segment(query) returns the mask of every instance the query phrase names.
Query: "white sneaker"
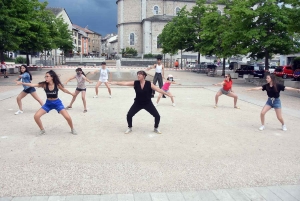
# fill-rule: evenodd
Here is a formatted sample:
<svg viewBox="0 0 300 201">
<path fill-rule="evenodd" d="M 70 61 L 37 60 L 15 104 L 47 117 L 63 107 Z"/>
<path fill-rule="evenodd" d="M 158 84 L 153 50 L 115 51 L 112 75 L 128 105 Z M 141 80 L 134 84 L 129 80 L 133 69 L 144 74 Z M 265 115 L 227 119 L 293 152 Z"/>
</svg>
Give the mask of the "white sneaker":
<svg viewBox="0 0 300 201">
<path fill-rule="evenodd" d="M 173 103 L 172 106 L 175 107 L 175 103 Z"/>
<path fill-rule="evenodd" d="M 71 133 L 74 135 L 77 135 L 77 133 L 75 129 L 71 129 Z"/>
<path fill-rule="evenodd" d="M 109 94 L 109 98 L 112 98 L 111 94 L 110 96 Z"/>
<path fill-rule="evenodd" d="M 94 95 L 96 96 L 93 96 L 93 98 L 98 98 L 98 95 Z"/>
<path fill-rule="evenodd" d="M 287 129 L 286 125 L 282 125 L 282 129 L 283 131 L 287 131 Z"/>
<path fill-rule="evenodd" d="M 125 134 L 130 134 L 128 133 L 132 132 L 132 128 L 128 128 L 125 132 Z"/>
<path fill-rule="evenodd" d="M 162 134 L 162 133 L 158 128 L 154 128 L 154 132 L 158 134 Z"/>
<path fill-rule="evenodd" d="M 159 106 L 158 105 L 158 103 L 154 104 L 155 107 Z"/>
<path fill-rule="evenodd" d="M 38 137 L 39 136 L 46 134 L 45 130 L 40 130 Z"/>
<path fill-rule="evenodd" d="M 22 114 L 23 114 L 23 111 L 19 110 L 16 112 L 15 111 L 15 115 Z"/>
<path fill-rule="evenodd" d="M 263 125 L 259 127 L 260 132 L 261 131 L 265 129 L 265 126 Z"/>
</svg>

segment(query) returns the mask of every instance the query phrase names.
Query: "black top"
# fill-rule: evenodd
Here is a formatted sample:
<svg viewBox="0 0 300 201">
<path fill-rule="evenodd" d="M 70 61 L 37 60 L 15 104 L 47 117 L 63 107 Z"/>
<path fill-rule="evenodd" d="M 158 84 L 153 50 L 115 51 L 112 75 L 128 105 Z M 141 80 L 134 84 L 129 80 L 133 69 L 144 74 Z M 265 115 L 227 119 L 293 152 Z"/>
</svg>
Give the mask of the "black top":
<svg viewBox="0 0 300 201">
<path fill-rule="evenodd" d="M 285 90 L 285 86 L 280 84 L 277 84 L 277 90 L 276 92 L 274 86 L 270 87 L 270 84 L 266 84 L 262 86 L 262 90 L 265 91 L 266 89 L 268 97 L 273 98 L 279 98 L 280 94 L 280 91 L 284 91 Z"/>
<path fill-rule="evenodd" d="M 46 93 L 47 98 L 58 98 L 58 88 L 55 84 L 54 87 L 54 88 L 51 92 L 48 86 L 48 85 L 47 83 L 44 89 Z"/>
<path fill-rule="evenodd" d="M 141 104 L 147 104 L 151 102 L 152 102 L 151 99 L 152 92 L 151 83 L 150 81 L 145 81 L 145 84 L 143 90 L 141 87 L 140 81 L 136 80 L 135 82 L 134 80 L 134 87 L 136 94 L 136 98 L 134 99 L 136 103 Z"/>
</svg>

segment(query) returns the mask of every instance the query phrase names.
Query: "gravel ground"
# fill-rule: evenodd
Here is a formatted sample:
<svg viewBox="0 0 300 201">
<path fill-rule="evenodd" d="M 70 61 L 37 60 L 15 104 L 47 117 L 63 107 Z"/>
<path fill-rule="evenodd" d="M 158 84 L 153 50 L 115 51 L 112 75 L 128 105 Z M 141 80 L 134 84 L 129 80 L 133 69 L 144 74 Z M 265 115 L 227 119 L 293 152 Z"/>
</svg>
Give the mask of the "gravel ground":
<svg viewBox="0 0 300 201">
<path fill-rule="evenodd" d="M 39 108 L 39 104 L 29 96 L 23 100 L 24 114 L 14 116 L 17 105 L 14 97 L 1 101 L 0 108 L 1 113 L 0 156 L 0 196 L 66 195 L 77 194 L 99 194 L 145 192 L 188 191 L 206 189 L 215 189 L 262 186 L 292 184 L 300 184 L 300 150 L 299 146 L 300 136 L 297 130 L 299 126 L 299 94 L 291 92 L 283 92 L 281 96 L 285 120 L 289 131 L 283 132 L 274 112 L 270 111 L 266 116 L 266 130 L 262 131 L 257 130 L 260 125 L 259 114 L 266 99 L 265 91 L 245 92 L 246 88 L 255 86 L 247 84 L 240 80 L 235 80 L 234 89 L 241 98 L 238 103 L 240 110 L 233 109 L 233 99 L 224 96 L 220 97 L 219 107 L 214 110 L 214 96 L 218 88 L 211 85 L 223 80 L 219 77 L 210 77 L 189 72 L 169 71 L 181 85 L 171 87 L 171 91 L 175 96 L 176 107 L 172 107 L 170 99 L 162 99 L 157 108 L 161 116 L 160 128 L 163 134 L 158 135 L 153 132 L 153 117 L 145 111 L 140 111 L 133 119 L 133 132 L 127 136 L 123 134 L 126 129 L 126 113 L 133 102 L 134 94 L 133 88 L 112 86 L 113 97 L 109 99 L 107 90 L 101 86 L 99 90 L 99 99 L 93 99 L 94 92 L 93 83 L 89 85 L 87 92 L 88 113 L 84 113 L 81 98 L 77 99 L 69 112 L 78 132 L 77 136 L 72 135 L 66 121 L 53 110 L 42 118 L 47 134 L 37 138 L 38 128 L 33 119 L 34 112 Z M 57 70 L 63 81 L 75 72 L 70 70 Z M 59 95 L 65 106 L 71 101 L 71 96 L 60 91 Z M 42 81 L 44 70 L 34 74 L 34 82 Z M 37 89 L 39 96 L 45 99 L 45 95 L 42 89 Z M 67 86 L 70 91 L 76 89 L 73 82 Z M 6 87 L 0 80 L 0 93 Z"/>
</svg>

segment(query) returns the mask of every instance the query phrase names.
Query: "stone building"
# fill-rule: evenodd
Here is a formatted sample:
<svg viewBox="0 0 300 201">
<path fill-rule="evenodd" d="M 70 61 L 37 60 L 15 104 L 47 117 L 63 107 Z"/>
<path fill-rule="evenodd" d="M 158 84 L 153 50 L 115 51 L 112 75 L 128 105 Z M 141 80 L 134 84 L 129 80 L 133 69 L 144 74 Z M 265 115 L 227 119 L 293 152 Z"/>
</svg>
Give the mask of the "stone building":
<svg viewBox="0 0 300 201">
<path fill-rule="evenodd" d="M 176 16 L 180 9 L 186 6 L 187 10 L 191 10 L 194 5 L 196 4 L 196 0 L 117 0 L 118 12 L 118 49 L 120 53 L 122 48 L 131 47 L 137 50 L 138 54 L 140 55 L 152 53 L 153 54 L 157 54 L 161 53 L 161 49 L 159 43 L 157 42 L 159 34 L 161 33 L 165 25 L 175 16 Z M 217 5 L 221 13 L 224 7 L 223 5 Z M 207 0 L 207 3 L 211 3 L 212 0 Z"/>
</svg>

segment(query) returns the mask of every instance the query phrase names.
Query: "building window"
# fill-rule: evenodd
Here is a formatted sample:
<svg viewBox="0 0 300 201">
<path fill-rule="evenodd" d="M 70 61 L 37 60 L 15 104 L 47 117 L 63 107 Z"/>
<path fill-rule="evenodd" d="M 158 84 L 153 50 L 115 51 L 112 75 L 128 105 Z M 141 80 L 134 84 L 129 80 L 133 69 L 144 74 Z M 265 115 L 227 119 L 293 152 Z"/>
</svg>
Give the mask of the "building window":
<svg viewBox="0 0 300 201">
<path fill-rule="evenodd" d="M 181 9 L 178 7 L 175 9 L 175 15 L 179 15 L 177 14 L 179 13 Z"/>
<path fill-rule="evenodd" d="M 74 44 L 78 44 L 76 42 L 76 39 L 74 39 Z"/>
<path fill-rule="evenodd" d="M 158 15 L 159 11 L 159 7 L 158 6 L 154 6 L 153 11 L 154 15 Z"/>
<path fill-rule="evenodd" d="M 159 35 L 157 38 L 157 48 L 161 48 L 161 44 L 159 40 Z"/>
<path fill-rule="evenodd" d="M 134 33 L 131 33 L 130 36 L 130 45 L 134 45 Z"/>
</svg>

